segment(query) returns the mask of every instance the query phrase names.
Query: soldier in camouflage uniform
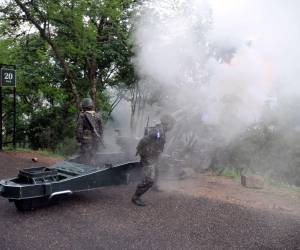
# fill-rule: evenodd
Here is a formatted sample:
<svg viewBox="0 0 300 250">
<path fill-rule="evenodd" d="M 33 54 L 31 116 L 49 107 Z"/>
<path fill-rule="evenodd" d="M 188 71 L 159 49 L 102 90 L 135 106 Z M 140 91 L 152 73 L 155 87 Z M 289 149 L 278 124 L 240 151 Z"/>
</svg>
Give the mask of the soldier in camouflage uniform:
<svg viewBox="0 0 300 250">
<path fill-rule="evenodd" d="M 137 155 L 140 155 L 140 162 L 143 168 L 143 178 L 142 182 L 138 184 L 136 191 L 132 198 L 133 203 L 138 206 L 145 206 L 145 203 L 141 200 L 141 196 L 145 193 L 152 187 L 155 182 L 157 178 L 157 166 L 160 155 L 163 151 L 166 140 L 166 132 L 172 129 L 173 125 L 174 125 L 175 121 L 173 117 L 169 115 L 165 115 L 161 117 L 161 124 L 156 125 L 152 130 L 141 139 L 137 147 Z"/>
<path fill-rule="evenodd" d="M 76 132 L 76 136 L 77 140 L 80 144 L 80 163 L 95 165 L 95 155 L 100 146 L 103 145 L 103 132 L 101 119 L 99 115 L 94 110 L 94 106 L 91 98 L 86 98 L 82 100 L 81 106 L 83 111 L 80 114 L 78 118 Z"/>
</svg>

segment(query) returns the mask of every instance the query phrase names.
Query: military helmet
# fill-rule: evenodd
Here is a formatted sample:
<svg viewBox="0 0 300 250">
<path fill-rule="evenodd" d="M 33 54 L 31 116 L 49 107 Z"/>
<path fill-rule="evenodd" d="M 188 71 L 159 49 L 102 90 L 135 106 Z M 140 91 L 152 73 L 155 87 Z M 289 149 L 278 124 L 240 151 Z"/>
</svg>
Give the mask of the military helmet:
<svg viewBox="0 0 300 250">
<path fill-rule="evenodd" d="M 176 121 L 173 116 L 168 114 L 163 114 L 165 115 L 162 115 L 160 119 L 161 123 L 165 128 L 165 129 L 170 130 L 172 129 Z"/>
<path fill-rule="evenodd" d="M 81 103 L 82 109 L 92 109 L 94 106 L 93 102 L 91 98 L 84 98 Z"/>
</svg>

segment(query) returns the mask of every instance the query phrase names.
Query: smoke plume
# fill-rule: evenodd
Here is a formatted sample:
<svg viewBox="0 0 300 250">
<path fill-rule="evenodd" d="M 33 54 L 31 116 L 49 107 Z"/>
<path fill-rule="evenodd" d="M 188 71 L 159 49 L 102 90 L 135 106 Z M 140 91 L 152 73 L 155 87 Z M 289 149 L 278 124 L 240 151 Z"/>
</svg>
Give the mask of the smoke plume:
<svg viewBox="0 0 300 250">
<path fill-rule="evenodd" d="M 268 0 L 264 1 L 254 0 L 206 0 L 154 0 L 144 2 L 141 10 L 135 20 L 136 27 L 134 37 L 136 48 L 136 57 L 134 61 L 138 73 L 140 77 L 140 86 L 146 92 L 152 92 L 152 98 L 157 97 L 157 106 L 151 103 L 153 109 L 174 114 L 179 121 L 177 128 L 181 134 L 185 134 L 184 139 L 173 139 L 182 141 L 194 136 L 187 133 L 193 131 L 197 134 L 198 148 L 206 152 L 204 144 L 210 148 L 215 148 L 220 145 L 216 141 L 221 139 L 221 144 L 226 145 L 234 143 L 246 134 L 250 127 L 255 129 L 255 124 L 267 124 L 267 128 L 273 131 L 276 127 L 284 138 L 289 138 L 288 132 L 283 129 L 297 129 L 296 120 L 300 118 L 292 109 L 300 97 L 300 87 L 298 83 L 300 68 L 298 61 L 300 54 L 298 47 L 300 43 L 300 21 L 298 12 L 300 5 L 296 0 L 281 1 L 277 0 Z M 212 130 L 210 138 L 208 138 L 203 126 Z M 296 148 L 289 139 L 284 142 L 291 148 Z M 263 164 L 272 165 L 269 161 Z M 271 155 L 269 150 L 266 157 Z"/>
</svg>

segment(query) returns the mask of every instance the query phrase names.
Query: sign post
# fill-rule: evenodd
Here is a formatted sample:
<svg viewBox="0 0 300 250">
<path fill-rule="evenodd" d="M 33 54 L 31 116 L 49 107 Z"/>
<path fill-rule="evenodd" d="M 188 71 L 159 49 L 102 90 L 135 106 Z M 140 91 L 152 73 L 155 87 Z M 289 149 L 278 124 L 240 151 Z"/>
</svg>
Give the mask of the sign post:
<svg viewBox="0 0 300 250">
<path fill-rule="evenodd" d="M 15 65 L 10 65 L 0 64 L 0 151 L 2 151 L 3 147 L 2 148 L 3 142 L 3 110 L 2 103 L 3 99 L 2 90 L 3 87 L 12 87 L 13 89 L 13 143 L 12 141 L 14 149 L 16 149 L 16 74 Z"/>
<path fill-rule="evenodd" d="M 0 151 L 2 151 L 2 144 L 3 146 L 2 137 L 2 116 L 3 118 L 2 112 L 3 114 L 2 109 L 2 86 L 0 83 Z"/>
</svg>

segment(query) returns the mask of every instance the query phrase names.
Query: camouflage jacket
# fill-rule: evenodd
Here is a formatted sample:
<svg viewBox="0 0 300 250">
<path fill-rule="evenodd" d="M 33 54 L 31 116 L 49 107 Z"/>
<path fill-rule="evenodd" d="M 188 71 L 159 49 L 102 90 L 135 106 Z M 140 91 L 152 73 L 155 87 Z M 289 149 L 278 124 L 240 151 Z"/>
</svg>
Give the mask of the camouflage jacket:
<svg viewBox="0 0 300 250">
<path fill-rule="evenodd" d="M 77 123 L 76 134 L 77 141 L 81 143 L 86 143 L 103 142 L 103 131 L 101 119 L 99 114 L 98 114 L 93 111 L 86 111 L 80 113 Z"/>
<path fill-rule="evenodd" d="M 155 129 L 151 129 L 151 132 L 145 135 L 140 141 L 137 147 L 137 154 L 141 156 L 141 158 L 148 159 L 156 160 L 160 155 L 163 151 L 166 140 L 165 133 L 161 125 L 159 124 L 152 128 L 154 128 Z"/>
</svg>

